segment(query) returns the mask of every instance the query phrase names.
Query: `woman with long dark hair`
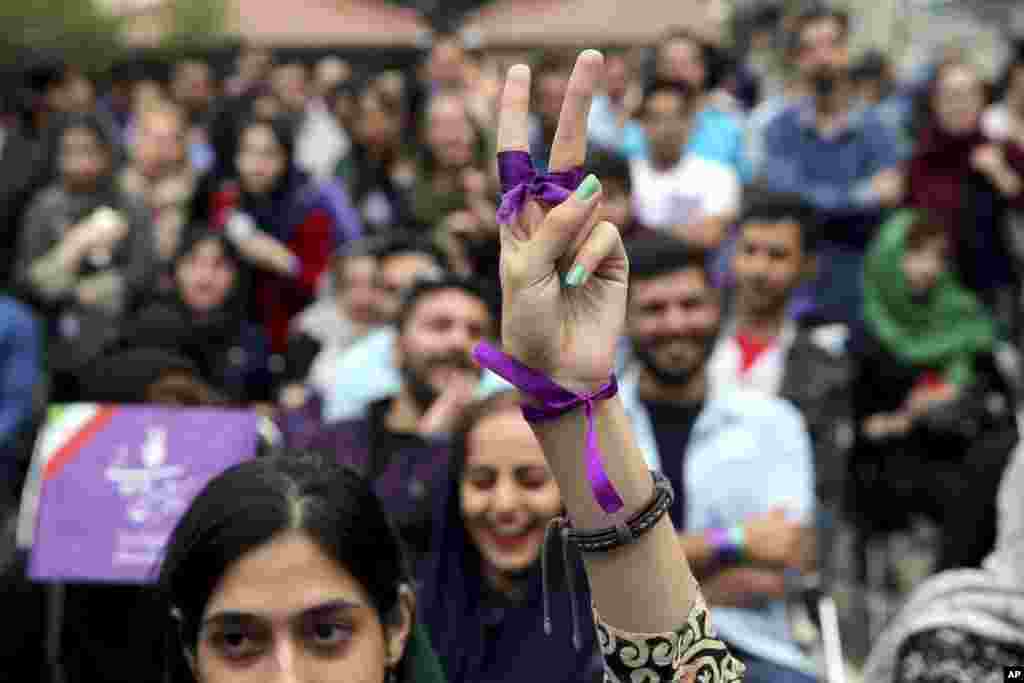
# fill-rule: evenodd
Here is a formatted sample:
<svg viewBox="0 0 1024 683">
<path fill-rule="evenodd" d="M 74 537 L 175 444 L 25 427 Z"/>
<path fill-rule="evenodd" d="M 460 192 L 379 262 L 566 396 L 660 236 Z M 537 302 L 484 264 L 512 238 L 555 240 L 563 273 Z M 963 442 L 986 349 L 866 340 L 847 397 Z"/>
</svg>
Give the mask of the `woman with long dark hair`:
<svg viewBox="0 0 1024 683">
<path fill-rule="evenodd" d="M 291 318 L 314 300 L 318 285 L 329 264 L 330 256 L 341 243 L 357 236 L 362 226 L 343 226 L 338 223 L 323 193 L 296 165 L 294 133 L 284 120 L 252 118 L 240 125 L 235 165 L 236 176 L 224 179 L 210 196 L 210 225 L 223 231 L 236 245 L 243 258 L 255 269 L 251 316 L 265 327 L 274 352 L 281 353 L 285 347 Z"/>
<path fill-rule="evenodd" d="M 269 366 L 268 342 L 262 329 L 247 320 L 246 309 L 249 293 L 249 270 L 235 246 L 222 232 L 195 226 L 186 233 L 172 264 L 170 293 L 147 304 L 131 319 L 125 323 L 117 345 L 122 348 L 168 347 L 195 361 L 200 374 L 231 401 L 265 401 L 270 399 L 272 378 Z"/>
<path fill-rule="evenodd" d="M 580 600 L 570 602 L 566 588 L 570 580 L 559 572 L 556 591 L 545 590 L 541 568 L 545 527 L 562 509 L 560 492 L 541 450 L 520 409 L 521 395 L 509 390 L 487 398 L 470 409 L 455 435 L 451 473 L 436 513 L 432 549 L 421 577 L 421 612 L 450 683 L 492 683 L 535 680 L 556 683 L 594 683 L 602 669 L 591 613 L 579 609 L 589 598 L 582 566 L 574 562 L 571 569 Z M 575 650 L 566 631 L 553 638 L 544 634 L 545 599 L 558 624 L 581 623 L 579 648 Z"/>
</svg>

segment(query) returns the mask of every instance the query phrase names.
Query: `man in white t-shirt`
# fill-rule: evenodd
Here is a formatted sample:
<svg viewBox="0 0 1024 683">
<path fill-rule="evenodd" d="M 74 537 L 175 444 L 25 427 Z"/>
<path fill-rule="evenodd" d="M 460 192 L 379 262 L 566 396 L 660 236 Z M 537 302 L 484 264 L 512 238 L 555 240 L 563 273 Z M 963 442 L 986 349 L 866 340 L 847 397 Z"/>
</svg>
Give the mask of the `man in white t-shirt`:
<svg viewBox="0 0 1024 683">
<path fill-rule="evenodd" d="M 737 215 L 740 198 L 740 181 L 735 170 L 727 164 L 683 152 L 689 135 L 697 99 L 695 93 L 684 84 L 656 82 L 645 91 L 641 111 L 641 119 L 649 141 L 649 155 L 647 159 L 636 159 L 631 164 L 635 218 L 645 227 L 668 232 L 689 243 L 706 248 L 715 248 L 721 243 L 727 228 Z"/>
</svg>

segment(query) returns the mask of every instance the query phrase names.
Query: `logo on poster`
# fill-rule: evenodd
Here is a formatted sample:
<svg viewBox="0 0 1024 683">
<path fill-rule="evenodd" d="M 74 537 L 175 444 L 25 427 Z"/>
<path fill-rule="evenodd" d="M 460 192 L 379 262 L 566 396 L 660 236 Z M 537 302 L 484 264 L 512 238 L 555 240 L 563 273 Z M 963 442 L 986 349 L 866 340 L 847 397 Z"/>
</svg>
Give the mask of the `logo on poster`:
<svg viewBox="0 0 1024 683">
<path fill-rule="evenodd" d="M 119 447 L 113 462 L 106 470 L 106 478 L 114 484 L 119 496 L 126 501 L 126 516 L 130 523 L 136 526 L 152 525 L 174 520 L 188 506 L 184 489 L 186 470 L 183 466 L 168 464 L 167 439 L 167 428 L 158 426 L 146 428 L 145 439 L 139 451 L 127 445 Z"/>
</svg>

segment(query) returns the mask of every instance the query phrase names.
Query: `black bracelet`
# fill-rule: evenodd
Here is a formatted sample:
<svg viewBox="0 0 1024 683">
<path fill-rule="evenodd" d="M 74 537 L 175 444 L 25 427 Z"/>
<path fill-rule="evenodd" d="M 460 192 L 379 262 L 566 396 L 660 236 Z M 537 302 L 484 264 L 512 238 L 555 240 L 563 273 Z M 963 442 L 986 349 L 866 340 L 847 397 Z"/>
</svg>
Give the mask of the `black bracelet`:
<svg viewBox="0 0 1024 683">
<path fill-rule="evenodd" d="M 646 508 L 636 514 L 627 521 L 618 523 L 614 526 L 595 531 L 578 531 L 568 526 L 568 538 L 583 552 L 603 552 L 632 543 L 652 528 L 670 508 L 674 500 L 674 492 L 670 481 L 660 472 L 652 471 L 655 488 L 654 496 Z"/>
</svg>

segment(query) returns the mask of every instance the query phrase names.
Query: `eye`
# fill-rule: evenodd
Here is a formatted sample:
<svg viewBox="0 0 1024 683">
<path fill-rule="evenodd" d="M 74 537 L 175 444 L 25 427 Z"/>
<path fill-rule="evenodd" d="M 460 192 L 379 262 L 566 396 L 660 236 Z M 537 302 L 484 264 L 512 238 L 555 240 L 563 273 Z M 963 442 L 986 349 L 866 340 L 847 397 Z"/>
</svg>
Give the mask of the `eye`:
<svg viewBox="0 0 1024 683">
<path fill-rule="evenodd" d="M 211 635 L 209 639 L 211 645 L 220 655 L 229 660 L 240 661 L 254 657 L 262 651 L 265 645 L 265 639 L 261 638 L 256 634 L 252 634 L 240 629 L 231 629 L 216 632 Z"/>
<path fill-rule="evenodd" d="M 352 633 L 352 628 L 348 625 L 334 621 L 314 622 L 310 627 L 307 635 L 308 639 L 316 649 L 327 651 L 333 651 L 348 641 Z"/>
<path fill-rule="evenodd" d="M 474 488 L 480 490 L 489 490 L 496 484 L 496 476 L 486 473 L 478 473 L 469 475 L 467 478 L 468 483 Z"/>
</svg>

